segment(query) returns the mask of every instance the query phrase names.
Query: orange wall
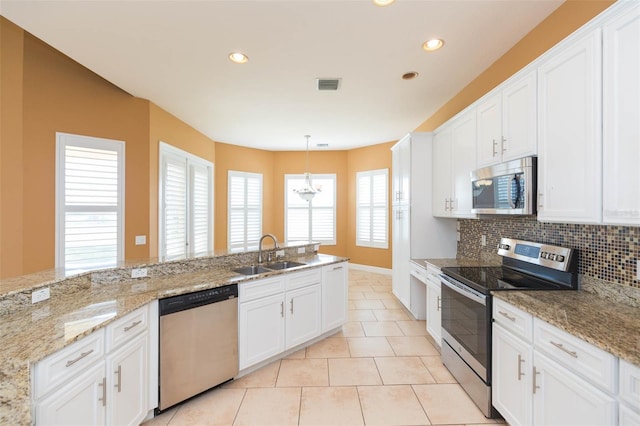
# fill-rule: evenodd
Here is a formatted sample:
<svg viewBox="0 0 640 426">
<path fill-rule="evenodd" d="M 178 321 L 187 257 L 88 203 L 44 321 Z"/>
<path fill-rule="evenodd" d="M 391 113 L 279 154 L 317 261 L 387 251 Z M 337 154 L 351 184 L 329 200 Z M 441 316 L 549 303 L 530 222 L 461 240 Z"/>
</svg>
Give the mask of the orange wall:
<svg viewBox="0 0 640 426">
<path fill-rule="evenodd" d="M 146 160 L 149 164 L 148 173 L 145 181 L 147 185 L 149 208 L 144 212 L 148 212 L 148 252 L 143 258 L 155 258 L 158 254 L 158 188 L 159 176 L 158 172 L 159 164 L 159 143 L 164 142 L 187 152 L 214 163 L 214 174 L 216 170 L 216 146 L 214 142 L 203 134 L 154 104 L 149 102 L 149 139 L 148 152 Z M 134 258 L 127 255 L 127 259 Z"/>
<path fill-rule="evenodd" d="M 391 174 L 392 158 L 390 149 L 396 142 L 390 142 L 382 144 L 355 149 L 348 151 L 347 159 L 348 163 L 348 212 L 347 255 L 352 263 L 373 266 L 390 269 L 392 265 L 391 234 L 391 209 L 389 209 L 389 249 L 383 249 L 362 247 L 356 246 L 356 172 L 388 168 L 389 172 L 389 205 L 391 205 Z"/>
<path fill-rule="evenodd" d="M 499 59 L 418 127 L 415 131 L 432 131 L 504 81 L 591 19 L 615 2 L 615 0 L 568 0 L 524 37 Z"/>
<path fill-rule="evenodd" d="M 275 185 L 276 181 L 274 173 L 274 160 L 275 156 L 273 152 L 221 143 L 216 143 L 215 188 L 215 225 L 214 234 L 216 250 L 228 249 L 227 230 L 228 170 L 256 173 L 261 173 L 263 177 L 263 221 L 262 225 L 263 233 L 274 233 L 279 240 L 283 242 L 283 235 L 277 235 L 275 221 L 275 192 L 282 192 L 282 187 Z"/>
<path fill-rule="evenodd" d="M 320 250 L 322 253 L 343 256 L 347 256 L 348 236 L 348 225 L 347 221 L 348 209 L 347 204 L 348 200 L 347 179 L 348 174 L 347 151 L 311 151 L 309 158 L 309 169 L 312 174 L 336 174 L 336 245 L 323 245 Z M 274 199 L 274 226 L 275 234 L 279 240 L 284 241 L 284 174 L 305 174 L 306 153 L 302 152 L 275 152 L 274 174 L 275 178 L 274 186 L 276 189 Z"/>
</svg>

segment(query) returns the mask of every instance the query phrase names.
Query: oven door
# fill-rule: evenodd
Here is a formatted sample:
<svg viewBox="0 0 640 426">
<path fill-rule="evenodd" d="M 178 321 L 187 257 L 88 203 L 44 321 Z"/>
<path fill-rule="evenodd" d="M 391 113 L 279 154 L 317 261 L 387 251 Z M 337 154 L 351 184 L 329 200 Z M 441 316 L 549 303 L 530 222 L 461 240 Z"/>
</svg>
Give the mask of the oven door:
<svg viewBox="0 0 640 426">
<path fill-rule="evenodd" d="M 442 308 L 441 312 L 442 318 L 442 337 L 449 345 L 475 372 L 486 384 L 490 383 L 490 364 L 491 314 L 490 297 L 474 290 L 447 275 L 441 274 L 442 292 L 441 298 Z"/>
</svg>

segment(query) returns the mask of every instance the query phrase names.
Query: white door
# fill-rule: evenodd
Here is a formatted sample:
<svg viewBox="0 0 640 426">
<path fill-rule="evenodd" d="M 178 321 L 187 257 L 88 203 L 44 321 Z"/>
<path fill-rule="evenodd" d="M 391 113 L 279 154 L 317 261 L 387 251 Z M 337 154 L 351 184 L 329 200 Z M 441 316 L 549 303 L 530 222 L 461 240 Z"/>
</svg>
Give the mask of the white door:
<svg viewBox="0 0 640 426">
<path fill-rule="evenodd" d="M 290 348 L 308 341 L 321 334 L 321 286 L 316 284 L 292 291 L 287 292 L 285 301 L 286 315 L 286 349 Z"/>
<path fill-rule="evenodd" d="M 476 217 L 471 212 L 472 205 L 471 178 L 471 173 L 476 167 L 476 160 L 475 156 L 476 144 L 476 113 L 474 108 L 456 119 L 452 127 L 452 150 L 453 192 L 452 209 L 454 217 Z"/>
<path fill-rule="evenodd" d="M 107 425 L 139 425 L 146 416 L 148 411 L 147 407 L 148 371 L 147 361 L 148 357 L 148 337 L 146 331 L 110 355 L 107 360 L 108 394 Z"/>
<path fill-rule="evenodd" d="M 394 207 L 392 212 L 393 218 L 393 240 L 392 263 L 392 289 L 393 293 L 403 304 L 408 309 L 410 309 L 410 274 L 409 269 L 410 247 L 410 210 L 409 206 Z"/>
<path fill-rule="evenodd" d="M 55 392 L 37 404 L 36 411 L 36 424 L 41 425 L 61 425 L 68 426 L 77 425 L 81 426 L 92 425 L 100 425 L 105 423 L 106 389 L 105 364 L 103 360 L 71 382 L 61 387 Z"/>
<path fill-rule="evenodd" d="M 601 218 L 602 167 L 601 162 L 601 36 L 599 28 L 550 55 L 538 69 L 538 133 L 539 137 L 538 184 L 538 220 L 577 223 L 599 223 Z"/>
<path fill-rule="evenodd" d="M 502 157 L 502 105 L 501 92 L 498 92 L 478 105 L 477 110 L 477 169 L 499 163 Z"/>
<path fill-rule="evenodd" d="M 635 3 L 634 7 L 604 26 L 603 74 L 603 109 L 603 158 L 603 219 L 605 223 L 617 224 L 640 225 L 640 158 L 640 3 Z"/>
<path fill-rule="evenodd" d="M 451 143 L 451 129 L 447 128 L 434 135 L 433 144 L 432 179 L 432 208 L 433 216 L 438 217 L 451 217 L 450 201 L 452 189 L 452 161 L 451 154 L 452 150 Z"/>
<path fill-rule="evenodd" d="M 579 426 L 599 425 L 611 425 L 616 424 L 616 413 L 617 401 L 612 398 L 558 364 L 537 351 L 534 351 L 535 376 L 531 379 L 535 381 L 535 391 L 533 395 L 533 425 Z"/>
<path fill-rule="evenodd" d="M 510 425 L 530 425 L 532 420 L 532 397 L 531 390 L 532 358 L 533 352 L 530 345 L 517 338 L 494 322 L 493 326 L 492 347 L 492 400 L 495 407 Z"/>
<path fill-rule="evenodd" d="M 426 286 L 427 288 L 427 322 L 426 324 L 427 330 L 439 346 L 441 346 L 441 294 L 440 283 L 435 283 L 429 280 Z"/>
<path fill-rule="evenodd" d="M 341 326 L 347 321 L 348 309 L 348 295 L 347 266 L 346 262 L 341 264 L 331 265 L 323 267 L 322 283 L 322 333 Z"/>
<path fill-rule="evenodd" d="M 502 161 L 507 161 L 537 154 L 537 113 L 536 109 L 537 103 L 537 74 L 534 70 L 505 85 L 503 90 L 502 103 L 502 135 L 503 139 L 501 145 Z"/>
<path fill-rule="evenodd" d="M 239 366 L 241 370 L 280 353 L 285 349 L 284 333 L 285 311 L 284 294 L 275 295 L 241 303 L 239 305 Z"/>
</svg>

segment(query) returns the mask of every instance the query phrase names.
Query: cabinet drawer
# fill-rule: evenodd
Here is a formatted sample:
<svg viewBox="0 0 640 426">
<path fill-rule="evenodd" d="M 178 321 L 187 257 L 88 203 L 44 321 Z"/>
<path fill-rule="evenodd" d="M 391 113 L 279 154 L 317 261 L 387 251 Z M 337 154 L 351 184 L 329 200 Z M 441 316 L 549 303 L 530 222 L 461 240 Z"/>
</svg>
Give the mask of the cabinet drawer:
<svg viewBox="0 0 640 426">
<path fill-rule="evenodd" d="M 285 275 L 285 287 L 287 291 L 308 286 L 308 285 L 319 284 L 321 283 L 321 268 L 316 268 L 310 270 L 292 273 Z"/>
<path fill-rule="evenodd" d="M 617 357 L 588 343 L 543 321 L 536 318 L 534 322 L 534 345 L 545 352 L 558 362 L 586 379 L 595 385 L 600 387 L 610 393 L 615 394 L 618 375 L 617 370 Z"/>
<path fill-rule="evenodd" d="M 533 316 L 510 304 L 504 301 L 494 298 L 493 301 L 493 321 L 501 325 L 506 329 L 529 342 L 533 341 Z"/>
<path fill-rule="evenodd" d="M 440 281 L 439 276 L 441 273 L 441 269 L 433 265 L 427 263 L 426 272 L 427 279 L 430 280 L 436 281 L 439 283 Z"/>
<path fill-rule="evenodd" d="M 146 305 L 145 306 L 136 310 L 113 322 L 106 327 L 106 351 L 107 353 L 111 351 L 115 348 L 123 344 L 143 331 L 148 329 L 149 320 L 148 309 Z"/>
<path fill-rule="evenodd" d="M 619 395 L 621 400 L 640 411 L 640 367 L 623 360 L 620 360 L 620 388 Z"/>
<path fill-rule="evenodd" d="M 104 329 L 99 329 L 93 333 L 47 357 L 35 364 L 35 399 L 39 398 L 58 386 L 82 373 L 94 363 L 103 359 L 104 353 Z"/>
<path fill-rule="evenodd" d="M 419 266 L 414 263 L 410 261 L 409 263 L 410 267 L 410 274 L 425 284 L 427 283 L 428 277 L 427 271 L 426 268 Z"/>
<path fill-rule="evenodd" d="M 242 283 L 240 283 L 238 287 L 239 293 L 239 303 L 284 292 L 284 279 L 281 275 L 276 277 L 268 278 Z"/>
</svg>

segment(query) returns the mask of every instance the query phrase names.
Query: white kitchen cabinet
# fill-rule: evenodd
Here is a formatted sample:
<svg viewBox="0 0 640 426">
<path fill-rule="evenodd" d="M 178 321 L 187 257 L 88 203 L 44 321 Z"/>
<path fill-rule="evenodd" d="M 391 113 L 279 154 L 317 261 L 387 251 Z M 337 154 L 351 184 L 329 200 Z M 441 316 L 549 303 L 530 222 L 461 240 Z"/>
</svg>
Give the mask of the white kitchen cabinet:
<svg viewBox="0 0 640 426">
<path fill-rule="evenodd" d="M 35 423 L 39 425 L 85 425 L 89 424 L 136 425 L 140 423 L 151 409 L 149 394 L 149 330 L 152 321 L 148 313 L 149 307 L 145 306 L 125 316 L 71 345 L 47 357 L 35 365 L 34 373 Z"/>
<path fill-rule="evenodd" d="M 407 205 L 410 203 L 411 195 L 411 145 L 410 140 L 406 137 L 392 147 L 392 205 Z"/>
<path fill-rule="evenodd" d="M 479 102 L 477 109 L 477 168 L 485 167 L 511 160 L 537 154 L 536 85 L 537 73 L 533 70 L 518 74 L 502 84 L 496 92 Z"/>
<path fill-rule="evenodd" d="M 603 212 L 603 222 L 609 224 L 617 224 L 640 225 L 640 132 L 640 2 L 628 2 L 628 7 L 624 7 L 621 12 L 607 21 L 603 28 Z"/>
<path fill-rule="evenodd" d="M 286 330 L 285 348 L 292 348 L 298 345 L 306 342 L 321 334 L 322 327 L 321 314 L 321 288 L 320 284 L 310 286 L 287 292 L 285 305 L 287 309 L 285 330 Z"/>
<path fill-rule="evenodd" d="M 473 218 L 477 217 L 471 213 L 472 204 L 471 181 L 471 172 L 476 169 L 476 108 L 471 108 L 457 116 L 448 123 L 446 128 L 438 132 L 435 136 L 432 162 L 433 194 L 434 216 L 440 217 Z"/>
<path fill-rule="evenodd" d="M 322 269 L 322 332 L 326 332 L 337 328 L 341 326 L 347 321 L 348 311 L 348 262 L 324 266 Z"/>
<path fill-rule="evenodd" d="M 545 222 L 596 223 L 601 222 L 602 178 L 601 151 L 602 147 L 601 86 L 601 30 L 597 28 L 580 36 L 568 39 L 545 56 L 538 69 L 538 220 Z"/>
<path fill-rule="evenodd" d="M 619 426 L 636 426 L 640 425 L 640 412 L 631 409 L 621 403 L 619 411 Z"/>
<path fill-rule="evenodd" d="M 394 169 L 392 169 L 392 181 L 407 182 L 410 195 L 394 201 L 392 212 L 392 292 L 409 311 L 413 303 L 409 263 L 410 259 L 427 258 L 455 257 L 457 248 L 455 224 L 455 220 L 435 218 L 432 212 L 432 203 L 434 199 L 431 193 L 433 175 L 428 165 L 434 164 L 432 157 L 432 133 L 411 133 L 399 141 L 392 149 Z M 425 290 L 423 286 L 421 294 L 414 292 L 424 307 Z M 425 312 L 417 313 L 417 317 L 424 318 Z M 403 177 L 396 177 L 400 173 Z M 448 176 L 452 176 L 448 170 Z"/>
<path fill-rule="evenodd" d="M 433 265 L 428 264 L 427 269 L 426 288 L 427 292 L 426 297 L 427 312 L 426 319 L 426 325 L 427 331 L 438 345 L 441 346 L 442 337 L 441 324 L 441 285 L 439 277 L 441 270 Z"/>
<path fill-rule="evenodd" d="M 492 395 L 493 405 L 502 415 L 510 425 L 530 425 L 532 417 L 531 384 L 532 363 L 533 359 L 531 343 L 521 340 L 499 325 L 494 324 L 492 339 L 492 361 L 493 365 L 492 376 Z"/>
<path fill-rule="evenodd" d="M 547 357 L 538 350 L 534 350 L 534 369 L 532 374 L 533 404 L 533 425 L 561 425 L 566 426 L 573 425 L 577 426 L 596 425 L 613 425 L 617 423 L 617 413 L 616 400 L 612 397 L 599 390 L 588 382 L 571 373 L 558 363 Z"/>
<path fill-rule="evenodd" d="M 285 307 L 284 292 L 246 302 L 241 299 L 239 305 L 239 366 L 241 370 L 285 351 L 285 337 L 284 333 L 285 313 Z"/>
</svg>

